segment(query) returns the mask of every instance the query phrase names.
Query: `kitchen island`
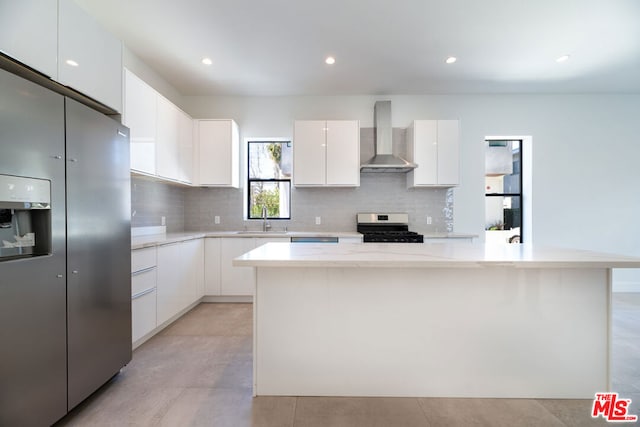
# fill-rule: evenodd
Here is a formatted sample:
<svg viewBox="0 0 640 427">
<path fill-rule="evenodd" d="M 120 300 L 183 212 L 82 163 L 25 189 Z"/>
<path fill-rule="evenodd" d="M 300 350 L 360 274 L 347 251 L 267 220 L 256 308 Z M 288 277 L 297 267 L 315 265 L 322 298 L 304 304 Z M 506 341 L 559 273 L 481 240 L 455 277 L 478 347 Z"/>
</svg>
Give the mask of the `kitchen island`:
<svg viewBox="0 0 640 427">
<path fill-rule="evenodd" d="M 640 258 L 573 250 L 515 245 L 487 246 L 483 244 L 304 244 L 270 243 L 234 259 L 234 265 L 255 267 L 254 331 L 254 395 L 333 396 L 514 397 L 529 398 L 589 398 L 610 388 L 611 310 L 611 268 L 640 268 Z"/>
</svg>

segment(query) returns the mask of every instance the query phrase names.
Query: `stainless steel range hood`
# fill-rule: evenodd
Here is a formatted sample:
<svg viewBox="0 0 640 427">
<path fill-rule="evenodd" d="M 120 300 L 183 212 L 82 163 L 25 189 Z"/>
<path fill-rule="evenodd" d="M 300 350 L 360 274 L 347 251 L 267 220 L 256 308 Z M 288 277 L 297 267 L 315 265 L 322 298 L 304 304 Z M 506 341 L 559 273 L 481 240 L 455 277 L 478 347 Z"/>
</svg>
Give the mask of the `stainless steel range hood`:
<svg viewBox="0 0 640 427">
<path fill-rule="evenodd" d="M 391 101 L 376 101 L 374 108 L 374 142 L 375 146 L 374 157 L 366 163 L 361 165 L 361 172 L 385 172 L 406 173 L 418 166 L 417 165 L 399 157 L 393 155 L 392 144 Z"/>
</svg>

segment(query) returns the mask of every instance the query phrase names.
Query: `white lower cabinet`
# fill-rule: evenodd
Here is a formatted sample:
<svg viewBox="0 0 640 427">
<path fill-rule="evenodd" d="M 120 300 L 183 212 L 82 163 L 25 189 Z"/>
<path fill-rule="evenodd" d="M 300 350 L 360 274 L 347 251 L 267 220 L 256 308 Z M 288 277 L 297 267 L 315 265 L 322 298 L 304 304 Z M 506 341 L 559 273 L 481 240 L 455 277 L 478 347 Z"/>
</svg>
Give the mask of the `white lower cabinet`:
<svg viewBox="0 0 640 427">
<path fill-rule="evenodd" d="M 234 267 L 232 264 L 233 259 L 255 248 L 255 238 L 221 238 L 221 248 L 220 267 L 221 295 L 229 295 L 248 296 L 253 295 L 254 283 L 254 272 L 252 267 Z"/>
<path fill-rule="evenodd" d="M 339 237 L 338 242 L 340 243 L 359 244 L 363 242 L 363 241 L 362 237 Z"/>
<path fill-rule="evenodd" d="M 157 325 L 156 321 L 157 309 L 156 300 L 157 290 L 156 286 L 157 282 L 156 251 L 156 247 L 132 250 L 132 278 L 131 282 L 132 300 L 132 342 L 134 343 L 153 331 Z"/>
<path fill-rule="evenodd" d="M 290 238 L 270 238 L 235 237 L 231 238 L 207 238 L 205 249 L 206 258 L 205 267 L 205 295 L 210 296 L 253 296 L 254 290 L 254 272 L 252 267 L 236 267 L 232 265 L 233 259 L 266 243 L 273 242 L 290 242 Z"/>
<path fill-rule="evenodd" d="M 203 266 L 204 246 L 202 239 L 198 239 L 159 246 L 157 255 L 158 259 L 157 298 L 157 324 L 161 325 L 198 300 L 204 292 L 204 270 Z"/>
<path fill-rule="evenodd" d="M 142 338 L 156 328 L 157 303 L 156 298 L 157 295 L 156 288 L 152 288 L 146 293 L 140 294 L 132 297 L 132 342 L 134 343 Z"/>
<path fill-rule="evenodd" d="M 221 275 L 220 271 L 221 261 L 221 238 L 205 238 L 205 260 L 204 267 L 205 289 L 205 295 L 212 296 L 221 296 Z"/>
</svg>

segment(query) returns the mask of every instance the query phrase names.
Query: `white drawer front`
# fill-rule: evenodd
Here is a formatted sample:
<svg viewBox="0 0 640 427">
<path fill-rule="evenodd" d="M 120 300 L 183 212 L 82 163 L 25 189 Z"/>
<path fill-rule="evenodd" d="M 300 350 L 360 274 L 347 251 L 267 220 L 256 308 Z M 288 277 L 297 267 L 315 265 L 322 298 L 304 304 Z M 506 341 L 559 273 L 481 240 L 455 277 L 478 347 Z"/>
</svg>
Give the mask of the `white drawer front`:
<svg viewBox="0 0 640 427">
<path fill-rule="evenodd" d="M 132 342 L 135 342 L 156 328 L 156 292 L 154 288 L 152 292 L 142 295 L 139 297 L 132 300 Z"/>
<path fill-rule="evenodd" d="M 132 251 L 131 266 L 131 271 L 134 272 L 146 269 L 152 267 L 156 265 L 156 250 L 155 246 L 150 248 L 138 249 Z"/>
<path fill-rule="evenodd" d="M 132 297 L 140 293 L 145 291 L 156 287 L 156 268 L 152 266 L 150 270 L 146 270 L 136 274 L 133 274 L 131 284 Z"/>
</svg>

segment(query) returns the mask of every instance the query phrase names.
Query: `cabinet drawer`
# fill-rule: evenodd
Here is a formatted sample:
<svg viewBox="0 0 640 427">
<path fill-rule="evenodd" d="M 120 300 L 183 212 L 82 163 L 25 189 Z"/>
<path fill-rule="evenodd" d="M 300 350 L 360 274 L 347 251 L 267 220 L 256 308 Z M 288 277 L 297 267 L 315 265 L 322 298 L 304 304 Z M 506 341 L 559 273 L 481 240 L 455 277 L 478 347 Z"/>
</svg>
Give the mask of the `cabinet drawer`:
<svg viewBox="0 0 640 427">
<path fill-rule="evenodd" d="M 156 288 L 156 268 L 151 266 L 151 269 L 139 273 L 132 276 L 131 285 L 132 297 L 137 295 L 149 289 Z"/>
<path fill-rule="evenodd" d="M 135 342 L 156 328 L 156 291 L 154 288 L 152 291 L 132 300 L 132 342 Z"/>
<path fill-rule="evenodd" d="M 150 248 L 139 249 L 132 251 L 131 264 L 131 271 L 135 272 L 156 266 L 156 250 L 155 246 Z"/>
</svg>

